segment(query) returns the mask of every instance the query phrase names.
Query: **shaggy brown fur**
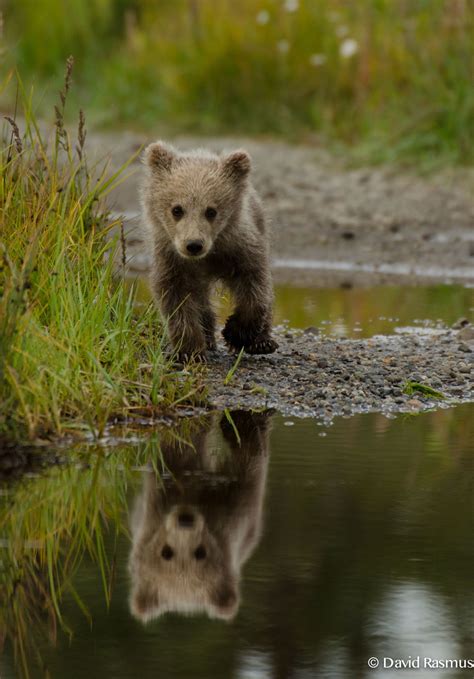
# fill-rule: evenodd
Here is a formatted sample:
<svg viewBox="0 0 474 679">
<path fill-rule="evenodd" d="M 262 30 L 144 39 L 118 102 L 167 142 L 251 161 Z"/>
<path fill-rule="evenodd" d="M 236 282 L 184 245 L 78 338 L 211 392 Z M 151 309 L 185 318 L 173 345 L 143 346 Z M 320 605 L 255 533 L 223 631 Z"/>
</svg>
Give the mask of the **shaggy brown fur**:
<svg viewBox="0 0 474 679">
<path fill-rule="evenodd" d="M 143 489 L 136 502 L 131 522 L 133 544 L 129 564 L 132 581 L 130 604 L 132 614 L 144 623 L 170 610 L 187 614 L 205 612 L 211 617 L 231 619 L 239 607 L 239 582 L 242 565 L 250 556 L 260 537 L 268 457 L 268 438 L 270 413 L 233 412 L 232 418 L 240 439 L 224 415 L 221 421 L 221 429 L 230 449 L 229 454 L 209 448 L 207 440 L 212 423 L 211 417 L 200 422 L 188 445 L 184 445 L 181 438 L 161 442 L 162 464 L 173 478 L 165 480 L 151 470 L 145 475 Z"/>
<path fill-rule="evenodd" d="M 234 351 L 244 350 L 252 354 L 274 352 L 278 344 L 270 337 L 272 317 L 273 292 L 269 263 L 269 237 L 260 200 L 249 179 L 251 164 L 249 155 L 242 150 L 220 156 L 201 150 L 182 154 L 160 141 L 146 148 L 144 159 L 147 170 L 142 199 L 146 220 L 153 240 L 154 256 L 152 283 L 155 296 L 167 321 L 170 339 L 180 358 L 203 358 L 207 350 L 215 350 L 215 316 L 210 299 L 211 286 L 219 279 L 229 288 L 235 300 L 235 312 L 228 318 L 222 333 L 229 348 Z"/>
</svg>

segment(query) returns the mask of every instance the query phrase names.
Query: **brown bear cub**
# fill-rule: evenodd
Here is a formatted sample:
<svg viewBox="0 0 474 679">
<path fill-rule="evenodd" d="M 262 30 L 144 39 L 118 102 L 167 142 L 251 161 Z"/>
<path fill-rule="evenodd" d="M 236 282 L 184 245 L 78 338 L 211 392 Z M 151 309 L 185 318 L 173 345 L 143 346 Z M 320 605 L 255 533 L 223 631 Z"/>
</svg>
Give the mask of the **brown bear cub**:
<svg viewBox="0 0 474 679">
<path fill-rule="evenodd" d="M 219 280 L 228 287 L 235 301 L 234 313 L 227 319 L 222 335 L 229 349 L 236 352 L 242 349 L 251 354 L 273 353 L 278 345 L 271 337 L 273 291 L 269 263 L 269 237 L 260 200 L 250 181 L 251 159 L 243 149 L 220 156 L 204 150 L 181 153 L 161 141 L 148 145 L 144 156 L 146 175 L 142 196 L 146 221 L 151 233 L 153 244 L 152 284 L 155 297 L 167 321 L 170 340 L 180 360 L 204 360 L 206 350 L 215 350 L 215 315 L 209 298 L 213 284 Z"/>
<path fill-rule="evenodd" d="M 207 613 L 210 617 L 230 620 L 235 616 L 239 607 L 241 571 L 261 538 L 265 489 L 269 453 L 269 438 L 272 412 L 254 413 L 233 411 L 229 422 L 224 414 L 220 421 L 224 447 L 216 446 L 219 424 L 213 416 L 186 423 L 174 434 L 164 432 L 155 458 L 150 461 L 149 470 L 142 474 L 143 489 L 137 498 L 131 516 L 132 547 L 129 564 L 132 581 L 130 604 L 132 614 L 145 623 L 170 611 L 185 614 Z"/>
</svg>

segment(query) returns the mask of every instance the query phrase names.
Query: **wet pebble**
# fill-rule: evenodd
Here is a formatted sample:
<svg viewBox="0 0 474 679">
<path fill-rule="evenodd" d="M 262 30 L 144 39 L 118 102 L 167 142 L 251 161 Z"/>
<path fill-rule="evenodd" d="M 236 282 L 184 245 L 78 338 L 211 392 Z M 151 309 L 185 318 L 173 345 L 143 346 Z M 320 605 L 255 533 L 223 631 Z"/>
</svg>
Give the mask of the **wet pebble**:
<svg viewBox="0 0 474 679">
<path fill-rule="evenodd" d="M 474 341 L 474 326 L 470 325 L 467 325 L 460 330 L 457 335 L 458 339 L 464 341 L 462 342 L 467 342 Z"/>
<path fill-rule="evenodd" d="M 464 353 L 470 353 L 470 352 L 474 351 L 474 349 L 469 346 L 465 343 L 464 342 L 458 345 L 458 350 Z"/>
</svg>

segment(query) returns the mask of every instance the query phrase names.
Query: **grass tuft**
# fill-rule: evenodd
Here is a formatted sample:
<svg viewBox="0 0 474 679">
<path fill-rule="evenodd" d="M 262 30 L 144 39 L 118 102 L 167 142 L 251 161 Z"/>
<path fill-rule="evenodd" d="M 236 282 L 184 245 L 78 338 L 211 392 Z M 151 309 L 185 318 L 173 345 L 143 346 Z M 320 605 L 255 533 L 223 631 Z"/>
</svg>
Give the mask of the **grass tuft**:
<svg viewBox="0 0 474 679">
<path fill-rule="evenodd" d="M 86 426 L 94 435 L 101 435 L 108 421 L 118 414 L 123 417 L 141 407 L 150 413 L 169 408 L 177 401 L 197 402 L 202 397 L 193 377 L 174 369 L 163 353 L 163 324 L 152 304 L 141 310 L 135 308 L 135 287 L 125 284 L 113 271 L 119 237 L 111 237 L 118 224 L 110 220 L 104 198 L 121 179 L 121 171 L 108 177 L 107 168 L 88 168 L 85 151 L 86 127 L 84 113 L 80 114 L 75 151 L 65 125 L 65 112 L 72 71 L 72 60 L 68 60 L 64 84 L 55 113 L 55 126 L 51 141 L 41 131 L 32 112 L 31 102 L 19 82 L 21 115 L 5 123 L 0 162 L 0 437 L 34 438 L 47 432 L 60 435 L 69 430 Z"/>
<path fill-rule="evenodd" d="M 445 394 L 427 385 L 420 383 L 412 381 L 407 381 L 402 392 L 408 395 L 412 395 L 418 393 L 431 398 L 442 399 L 446 398 Z"/>
<path fill-rule="evenodd" d="M 229 370 L 224 380 L 224 385 L 228 385 L 232 380 L 237 370 L 242 358 L 244 351 L 244 347 L 242 347 L 234 363 Z"/>
</svg>

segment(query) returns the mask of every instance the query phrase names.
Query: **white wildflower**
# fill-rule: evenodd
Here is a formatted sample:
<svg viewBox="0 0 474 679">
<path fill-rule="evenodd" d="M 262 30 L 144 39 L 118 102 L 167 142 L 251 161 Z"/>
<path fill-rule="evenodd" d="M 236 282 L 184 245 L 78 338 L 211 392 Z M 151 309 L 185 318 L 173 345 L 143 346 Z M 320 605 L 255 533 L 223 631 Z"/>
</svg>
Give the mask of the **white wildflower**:
<svg viewBox="0 0 474 679">
<path fill-rule="evenodd" d="M 270 19 L 270 15 L 268 11 L 266 10 L 261 10 L 256 16 L 256 20 L 257 24 L 262 25 L 264 25 L 268 23 Z"/>
<path fill-rule="evenodd" d="M 285 10 L 286 11 L 290 13 L 297 11 L 299 8 L 299 0 L 285 0 L 283 6 Z"/>
<path fill-rule="evenodd" d="M 310 56 L 309 61 L 312 66 L 318 67 L 322 65 L 327 62 L 327 57 L 325 54 L 315 53 Z"/>
<path fill-rule="evenodd" d="M 277 49 L 280 53 L 284 54 L 288 53 L 290 46 L 290 42 L 289 44 L 288 40 L 282 39 L 277 42 Z"/>
<path fill-rule="evenodd" d="M 358 52 L 359 48 L 357 41 L 351 38 L 347 38 L 341 42 L 339 50 L 341 57 L 345 58 L 349 58 L 353 56 Z"/>
<path fill-rule="evenodd" d="M 349 31 L 349 28 L 345 25 L 338 25 L 336 29 L 336 33 L 337 37 L 342 38 L 348 35 Z"/>
</svg>

